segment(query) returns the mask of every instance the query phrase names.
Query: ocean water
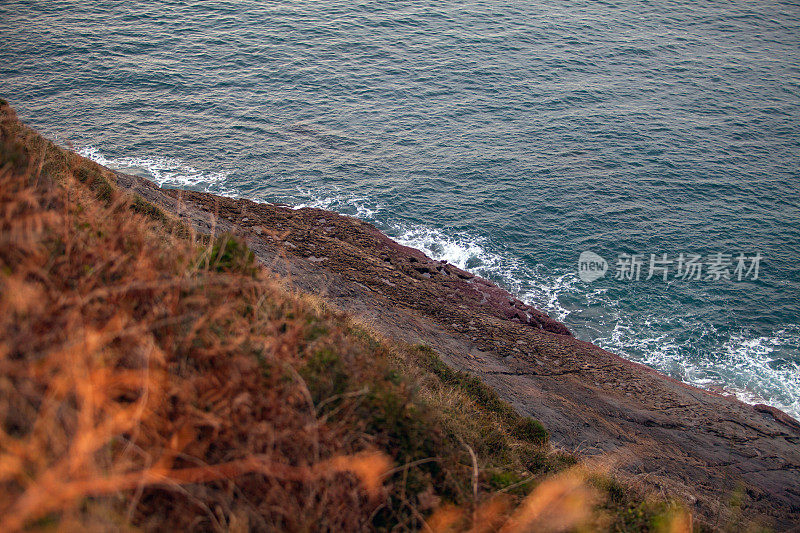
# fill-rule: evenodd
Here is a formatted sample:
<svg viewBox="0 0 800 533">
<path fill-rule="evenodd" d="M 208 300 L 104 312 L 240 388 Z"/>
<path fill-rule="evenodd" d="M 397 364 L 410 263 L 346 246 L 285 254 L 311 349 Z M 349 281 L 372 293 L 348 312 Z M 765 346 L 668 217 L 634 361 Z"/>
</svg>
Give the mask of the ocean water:
<svg viewBox="0 0 800 533">
<path fill-rule="evenodd" d="M 336 210 L 369 221 L 399 241 L 490 278 L 564 322 L 580 337 L 685 381 L 734 394 L 748 402 L 767 402 L 800 417 L 800 7 L 793 2 L 585 1 L 475 2 L 183 1 L 4 1 L 0 5 L 0 96 L 12 102 L 21 117 L 49 137 L 107 165 L 146 176 L 165 186 Z M 716 253 L 731 254 L 730 279 L 682 279 L 673 273 L 647 278 L 650 254 L 676 260 L 682 252 L 710 260 Z M 589 250 L 609 261 L 606 277 L 588 283 L 578 277 L 578 256 Z M 614 279 L 620 254 L 641 254 L 645 262 L 640 280 Z M 736 279 L 735 257 L 761 255 L 758 279 Z"/>
</svg>

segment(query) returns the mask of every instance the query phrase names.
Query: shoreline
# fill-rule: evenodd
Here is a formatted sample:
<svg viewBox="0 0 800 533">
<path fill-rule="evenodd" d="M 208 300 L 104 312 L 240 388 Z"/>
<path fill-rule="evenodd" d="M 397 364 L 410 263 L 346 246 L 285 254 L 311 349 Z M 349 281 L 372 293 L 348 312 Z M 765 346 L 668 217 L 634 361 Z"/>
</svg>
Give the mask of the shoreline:
<svg viewBox="0 0 800 533">
<path fill-rule="evenodd" d="M 720 381 L 705 385 L 700 381 L 685 380 L 671 375 L 664 370 L 618 354 L 613 346 L 602 348 L 628 361 L 653 370 L 666 377 L 711 394 L 733 399 L 750 407 L 765 406 L 782 413 L 782 418 L 789 417 L 800 424 L 800 414 L 778 401 L 767 399 L 764 395 Z M 244 200 L 256 203 L 288 208 L 293 210 L 308 209 L 318 209 L 339 216 L 353 218 L 374 226 L 376 230 L 399 246 L 404 246 L 426 255 L 426 251 L 395 240 L 378 228 L 383 223 L 378 220 L 370 220 L 369 217 L 362 218 L 357 214 L 340 213 L 325 207 L 313 207 L 303 203 L 296 205 L 280 202 L 268 202 L 241 195 L 229 194 L 223 191 L 212 192 L 207 188 L 203 190 L 193 190 L 193 192 L 237 200 Z M 164 190 L 186 190 L 177 185 L 161 185 L 159 181 L 139 174 L 129 174 L 125 163 L 120 166 L 116 162 L 130 158 L 107 158 L 93 146 L 76 149 L 76 153 L 116 173 L 132 175 L 139 179 L 147 181 Z M 511 290 L 500 284 L 509 280 L 493 281 L 483 278 L 507 292 L 511 297 L 520 300 Z M 444 259 L 427 258 L 431 261 L 448 263 L 449 268 L 459 268 L 454 264 Z M 521 302 L 530 308 L 539 310 L 536 303 Z M 600 347 L 593 339 L 580 339 Z M 466 270 L 464 271 L 477 277 L 482 277 L 478 274 Z M 511 282 L 519 282 L 518 278 L 511 277 Z M 360 211 L 362 207 L 356 204 L 355 208 Z M 538 312 L 550 316 L 545 310 Z M 114 166 L 104 166 L 113 162 Z M 71 148 L 61 146 L 64 150 Z M 184 185 L 192 186 L 191 182 Z M 562 323 L 566 328 L 570 327 Z"/>
<path fill-rule="evenodd" d="M 361 218 L 357 215 L 342 213 L 322 207 L 314 207 L 303 204 L 296 205 L 280 202 L 261 201 L 244 196 L 229 195 L 217 192 L 188 190 L 189 191 L 239 201 L 244 201 L 297 211 L 305 209 L 319 210 L 332 216 L 350 218 L 369 224 L 384 238 L 390 240 L 394 245 L 408 249 L 414 256 L 421 254 L 428 261 L 442 264 L 495 286 L 517 302 L 559 323 L 572 334 L 567 325 L 549 315 L 546 311 L 542 311 L 534 304 L 520 300 L 513 292 L 497 282 L 465 269 L 459 267 L 445 259 L 435 259 L 427 256 L 424 250 L 401 243 L 375 226 L 374 222 Z M 648 371 L 653 371 L 667 379 L 673 380 L 688 387 L 710 394 L 738 402 L 765 412 L 767 407 L 771 412 L 779 412 L 782 420 L 790 419 L 795 424 L 800 425 L 800 417 L 786 410 L 784 406 L 745 389 L 738 389 L 725 383 L 716 383 L 708 386 L 674 377 L 655 367 L 615 353 L 612 348 L 604 348 L 591 340 L 579 339 L 604 350 L 626 362 L 639 366 Z M 129 174 L 123 170 L 105 166 L 114 173 L 132 176 L 145 181 L 165 191 L 188 191 L 178 187 L 160 185 L 151 179 L 135 174 Z M 89 155 L 81 155 L 104 167 L 105 156 L 96 161 Z M 85 151 L 81 149 L 75 153 L 81 154 Z"/>
</svg>

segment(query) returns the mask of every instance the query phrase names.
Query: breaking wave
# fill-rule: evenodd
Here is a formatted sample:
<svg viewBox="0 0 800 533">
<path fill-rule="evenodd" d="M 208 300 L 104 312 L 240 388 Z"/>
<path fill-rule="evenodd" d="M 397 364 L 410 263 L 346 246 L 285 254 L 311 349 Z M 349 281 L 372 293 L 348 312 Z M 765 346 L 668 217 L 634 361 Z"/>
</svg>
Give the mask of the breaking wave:
<svg viewBox="0 0 800 533">
<path fill-rule="evenodd" d="M 79 154 L 100 164 L 116 170 L 124 170 L 147 178 L 160 186 L 194 188 L 209 190 L 215 185 L 223 183 L 227 179 L 227 174 L 220 172 L 204 172 L 175 158 L 155 157 L 128 157 L 110 158 L 101 153 L 96 147 L 88 146 L 78 150 Z"/>
</svg>

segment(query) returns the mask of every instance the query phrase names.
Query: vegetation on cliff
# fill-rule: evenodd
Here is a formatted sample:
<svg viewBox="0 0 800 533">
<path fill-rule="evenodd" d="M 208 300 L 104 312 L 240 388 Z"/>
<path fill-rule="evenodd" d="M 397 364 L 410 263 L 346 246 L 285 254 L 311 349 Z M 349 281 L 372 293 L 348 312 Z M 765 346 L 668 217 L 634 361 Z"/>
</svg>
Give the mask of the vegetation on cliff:
<svg viewBox="0 0 800 533">
<path fill-rule="evenodd" d="M 0 529 L 106 529 L 299 530 L 414 529 L 491 531 L 602 529 L 612 530 L 687 529 L 689 517 L 678 507 L 644 497 L 605 474 L 549 447 L 546 430 L 537 421 L 521 416 L 478 380 L 445 366 L 430 347 L 401 345 L 383 338 L 318 299 L 293 292 L 255 261 L 244 243 L 231 235 L 199 236 L 159 208 L 117 187 L 112 172 L 48 142 L 18 122 L 4 101 L 0 105 L 0 489 Z"/>
</svg>

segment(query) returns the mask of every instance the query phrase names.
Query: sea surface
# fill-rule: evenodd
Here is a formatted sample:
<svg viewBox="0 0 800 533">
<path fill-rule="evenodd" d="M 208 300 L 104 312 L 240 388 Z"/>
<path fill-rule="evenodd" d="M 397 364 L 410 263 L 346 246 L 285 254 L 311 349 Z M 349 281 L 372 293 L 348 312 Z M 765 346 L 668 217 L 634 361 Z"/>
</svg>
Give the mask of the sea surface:
<svg viewBox="0 0 800 533">
<path fill-rule="evenodd" d="M 146 176 L 165 186 L 333 210 L 367 220 L 397 240 L 492 279 L 566 323 L 577 336 L 690 383 L 736 395 L 748 402 L 767 402 L 800 417 L 800 8 L 796 2 L 708 1 L 354 1 L 4 1 L 0 3 L 0 95 L 15 106 L 21 118 L 51 138 L 106 165 Z M 588 283 L 578 277 L 578 256 L 593 251 L 608 262 L 606 276 Z M 683 279 L 676 270 L 680 255 L 700 255 L 701 279 Z M 639 280 L 627 269 L 624 253 L 643 259 Z M 669 269 L 649 271 L 651 255 Z M 758 278 L 751 267 L 760 253 Z M 740 253 L 747 269 L 736 271 Z"/>
</svg>

